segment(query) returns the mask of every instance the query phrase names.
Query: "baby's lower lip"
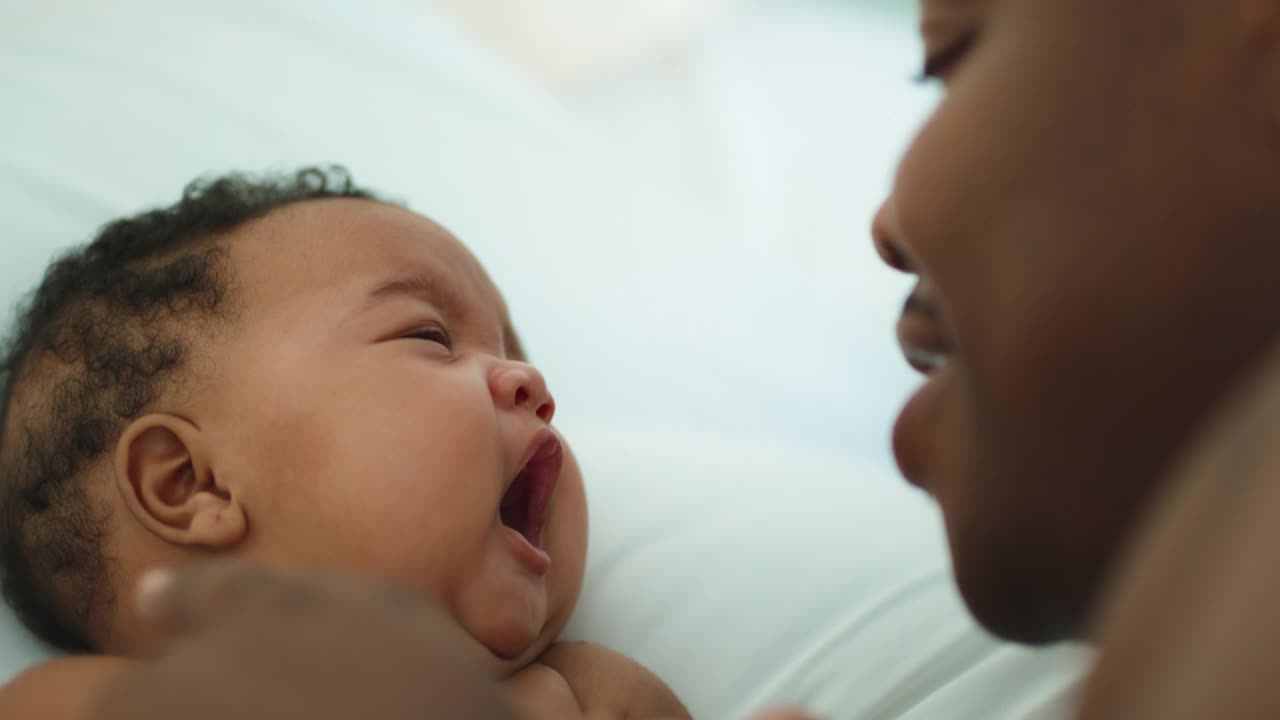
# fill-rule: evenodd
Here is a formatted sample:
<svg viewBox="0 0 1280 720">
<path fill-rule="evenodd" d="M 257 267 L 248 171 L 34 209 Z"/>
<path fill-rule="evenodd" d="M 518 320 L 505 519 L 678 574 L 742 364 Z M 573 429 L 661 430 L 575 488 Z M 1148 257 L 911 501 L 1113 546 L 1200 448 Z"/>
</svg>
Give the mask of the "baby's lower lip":
<svg viewBox="0 0 1280 720">
<path fill-rule="evenodd" d="M 504 536 L 504 540 L 518 560 L 527 568 L 537 576 L 544 576 L 550 568 L 551 558 L 545 550 L 532 544 L 525 536 L 518 531 L 510 527 L 502 526 L 501 530 Z"/>
</svg>

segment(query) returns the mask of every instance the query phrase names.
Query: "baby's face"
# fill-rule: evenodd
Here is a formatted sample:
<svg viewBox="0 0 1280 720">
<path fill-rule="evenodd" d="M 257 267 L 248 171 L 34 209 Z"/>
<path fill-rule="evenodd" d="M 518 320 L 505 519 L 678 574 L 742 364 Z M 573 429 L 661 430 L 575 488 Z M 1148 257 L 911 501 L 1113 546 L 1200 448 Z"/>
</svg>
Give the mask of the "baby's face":
<svg viewBox="0 0 1280 720">
<path fill-rule="evenodd" d="M 291 205 L 236 230 L 229 244 L 236 296 L 243 301 L 229 338 L 206 357 L 214 379 L 201 410 L 202 431 L 215 451 L 214 472 L 245 507 L 249 530 L 243 553 L 272 566 L 333 568 L 391 580 L 443 605 L 467 632 L 502 661 L 524 662 L 545 647 L 563 627 L 579 593 L 586 552 L 586 510 L 580 470 L 550 423 L 554 408 L 542 375 L 520 359 L 503 300 L 477 260 L 443 228 L 406 210 L 369 201 L 337 199 Z"/>
</svg>

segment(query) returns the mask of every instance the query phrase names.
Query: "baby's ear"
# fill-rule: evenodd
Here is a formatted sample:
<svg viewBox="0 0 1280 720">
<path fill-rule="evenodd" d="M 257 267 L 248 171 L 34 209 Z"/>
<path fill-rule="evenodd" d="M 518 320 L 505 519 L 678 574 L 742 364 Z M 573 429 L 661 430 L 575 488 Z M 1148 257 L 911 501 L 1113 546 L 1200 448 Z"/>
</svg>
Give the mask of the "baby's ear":
<svg viewBox="0 0 1280 720">
<path fill-rule="evenodd" d="M 232 548 L 246 537 L 247 521 L 243 506 L 228 489 L 220 486 L 213 472 L 204 436 L 199 428 L 185 419 L 170 414 L 150 414 L 133 420 L 122 434 L 116 448 L 114 468 L 117 488 L 124 502 L 140 525 L 167 542 L 178 545 L 220 549 Z"/>
</svg>

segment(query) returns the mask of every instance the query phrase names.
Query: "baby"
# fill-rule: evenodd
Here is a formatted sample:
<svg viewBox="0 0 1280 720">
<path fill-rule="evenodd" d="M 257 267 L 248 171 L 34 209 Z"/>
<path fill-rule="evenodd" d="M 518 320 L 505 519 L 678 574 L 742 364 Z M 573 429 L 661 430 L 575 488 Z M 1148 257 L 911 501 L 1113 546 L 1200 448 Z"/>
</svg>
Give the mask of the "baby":
<svg viewBox="0 0 1280 720">
<path fill-rule="evenodd" d="M 526 361 L 502 297 L 477 260 L 448 232 L 430 220 L 357 189 L 341 169 L 310 169 L 286 177 L 231 177 L 191 184 L 178 205 L 109 224 L 92 244 L 54 263 L 22 316 L 5 359 L 0 468 L 4 592 L 31 630 L 60 648 L 126 658 L 142 655 L 155 639 L 128 599 L 145 571 L 226 556 L 278 570 L 317 569 L 391 583 L 440 608 L 462 629 L 528 716 L 551 714 L 688 717 L 668 687 L 637 664 L 596 645 L 553 645 L 575 607 L 585 566 L 587 517 L 581 473 L 552 420 L 556 408 L 543 376 Z M 626 693 L 591 687 L 602 677 Z"/>
</svg>

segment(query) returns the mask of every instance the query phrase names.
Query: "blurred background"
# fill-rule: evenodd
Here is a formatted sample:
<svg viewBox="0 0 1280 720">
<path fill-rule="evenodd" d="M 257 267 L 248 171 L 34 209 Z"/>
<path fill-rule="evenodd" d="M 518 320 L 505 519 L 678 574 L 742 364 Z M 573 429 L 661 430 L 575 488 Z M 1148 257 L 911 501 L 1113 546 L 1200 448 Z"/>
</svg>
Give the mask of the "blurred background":
<svg viewBox="0 0 1280 720">
<path fill-rule="evenodd" d="M 893 165 L 937 93 L 911 81 L 921 61 L 912 0 L 287 0 L 195 2 L 57 0 L 29 3 L 0 3 L 0 132 L 0 217 L 4 217 L 0 303 L 9 308 L 59 248 L 88 239 L 98 225 L 115 216 L 174 200 L 185 181 L 212 170 L 282 168 L 323 161 L 346 163 L 358 179 L 442 221 L 475 249 L 509 297 L 519 329 L 558 396 L 562 426 L 694 428 L 856 453 L 888 466 L 888 431 L 897 407 L 914 383 L 893 342 L 893 321 L 908 284 L 876 261 L 865 229 L 892 176 Z"/>
</svg>

